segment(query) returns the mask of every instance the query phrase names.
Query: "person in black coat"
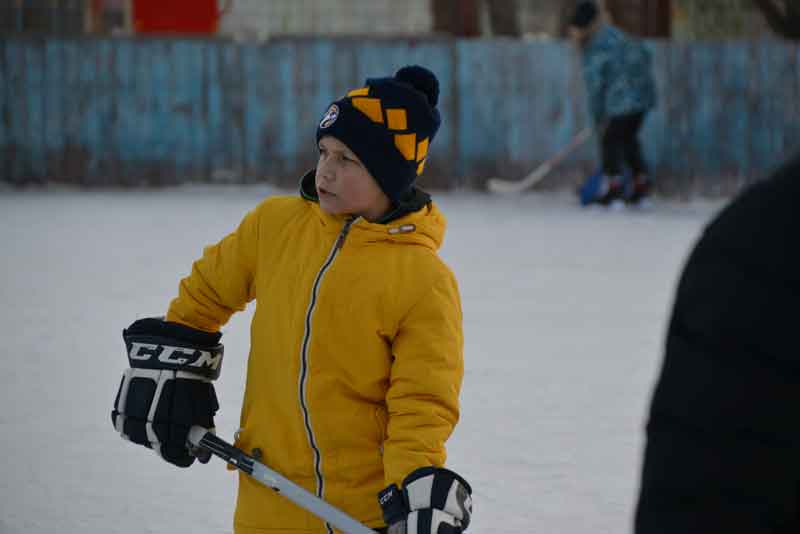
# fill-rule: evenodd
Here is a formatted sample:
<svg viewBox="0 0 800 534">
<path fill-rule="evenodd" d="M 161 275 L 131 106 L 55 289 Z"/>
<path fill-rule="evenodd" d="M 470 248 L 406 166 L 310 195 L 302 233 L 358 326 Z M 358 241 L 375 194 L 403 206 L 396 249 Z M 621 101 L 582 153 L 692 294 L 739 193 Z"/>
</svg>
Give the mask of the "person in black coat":
<svg viewBox="0 0 800 534">
<path fill-rule="evenodd" d="M 635 522 L 635 534 L 800 533 L 800 207 L 800 154 L 776 171 L 771 177 L 748 188 L 713 219 L 691 253 L 679 283 L 667 335 L 666 354 L 651 402 Z"/>
</svg>

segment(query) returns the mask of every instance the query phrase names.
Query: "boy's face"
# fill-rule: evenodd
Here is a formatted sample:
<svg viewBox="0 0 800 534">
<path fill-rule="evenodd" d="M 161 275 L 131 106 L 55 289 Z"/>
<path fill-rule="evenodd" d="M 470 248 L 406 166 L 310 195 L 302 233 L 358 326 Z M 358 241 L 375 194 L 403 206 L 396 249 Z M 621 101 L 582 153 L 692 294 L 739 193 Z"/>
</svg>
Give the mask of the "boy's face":
<svg viewBox="0 0 800 534">
<path fill-rule="evenodd" d="M 577 26 L 569 26 L 568 31 L 569 36 L 572 41 L 579 46 L 583 46 L 587 41 L 590 34 L 589 30 L 576 27 Z"/>
<path fill-rule="evenodd" d="M 376 221 L 391 209 L 391 202 L 356 155 L 342 142 L 332 136 L 325 136 L 320 139 L 318 148 L 320 153 L 316 169 L 315 183 L 321 208 L 328 213 L 359 215 L 370 221 Z"/>
</svg>

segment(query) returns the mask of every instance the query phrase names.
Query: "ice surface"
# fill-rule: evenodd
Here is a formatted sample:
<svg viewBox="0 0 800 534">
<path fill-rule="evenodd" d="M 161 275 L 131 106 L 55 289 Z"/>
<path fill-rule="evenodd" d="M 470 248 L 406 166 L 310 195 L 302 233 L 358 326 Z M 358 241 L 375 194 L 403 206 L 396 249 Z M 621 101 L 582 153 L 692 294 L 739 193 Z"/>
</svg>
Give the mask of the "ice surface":
<svg viewBox="0 0 800 534">
<path fill-rule="evenodd" d="M 721 205 L 717 202 L 661 203 L 648 212 L 581 210 L 569 196 L 539 193 L 500 198 L 474 193 L 435 194 L 450 224 L 442 254 L 457 274 L 463 296 L 466 370 L 461 421 L 449 443 L 449 467 L 463 474 L 474 488 L 475 513 L 472 533 L 629 533 L 638 479 L 645 413 L 661 356 L 662 340 L 674 289 L 683 261 L 702 227 Z M 203 246 L 224 236 L 265 195 L 288 193 L 265 187 L 190 187 L 156 191 L 86 192 L 64 190 L 0 191 L 0 303 L 0 325 L 4 351 L 0 364 L 0 534 L 230 533 L 237 478 L 218 461 L 183 471 L 157 459 L 150 450 L 125 444 L 111 428 L 109 412 L 125 362 L 120 330 L 135 318 L 162 313 Z M 226 363 L 217 387 L 221 410 L 216 424 L 227 439 L 237 427 L 246 360 L 250 308 L 225 327 Z"/>
</svg>

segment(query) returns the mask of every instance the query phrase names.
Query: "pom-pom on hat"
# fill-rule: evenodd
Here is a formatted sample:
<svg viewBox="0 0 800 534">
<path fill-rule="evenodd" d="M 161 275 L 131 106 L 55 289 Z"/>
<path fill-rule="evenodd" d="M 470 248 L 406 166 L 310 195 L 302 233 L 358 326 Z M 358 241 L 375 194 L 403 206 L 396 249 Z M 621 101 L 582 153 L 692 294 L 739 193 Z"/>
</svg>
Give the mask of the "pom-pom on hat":
<svg viewBox="0 0 800 534">
<path fill-rule="evenodd" d="M 392 77 L 367 79 L 363 87 L 352 90 L 344 97 L 332 103 L 320 120 L 316 133 L 317 142 L 323 137 L 329 135 L 338 139 L 357 155 L 385 193 L 393 202 L 398 203 L 403 193 L 409 191 L 425 167 L 430 144 L 442 122 L 437 107 L 440 86 L 436 77 L 429 69 L 416 65 L 403 67 Z"/>
<path fill-rule="evenodd" d="M 598 8 L 594 1 L 580 1 L 576 7 L 570 22 L 572 26 L 583 29 L 589 26 L 596 18 L 598 14 Z"/>
</svg>

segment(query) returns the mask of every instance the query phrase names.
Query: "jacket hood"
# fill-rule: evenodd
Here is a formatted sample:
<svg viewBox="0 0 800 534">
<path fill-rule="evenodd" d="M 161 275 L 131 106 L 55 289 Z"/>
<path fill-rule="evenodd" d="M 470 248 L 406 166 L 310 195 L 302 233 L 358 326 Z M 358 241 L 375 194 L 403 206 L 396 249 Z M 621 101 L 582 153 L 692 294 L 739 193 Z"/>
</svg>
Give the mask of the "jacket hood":
<svg viewBox="0 0 800 534">
<path fill-rule="evenodd" d="M 365 244 L 386 241 L 402 244 L 420 245 L 428 247 L 435 251 L 439 249 L 443 242 L 447 224 L 446 218 L 427 192 L 415 187 L 404 196 L 391 212 L 378 222 L 370 222 L 360 217 L 353 223 L 347 237 L 348 244 L 352 242 Z M 313 168 L 302 177 L 300 185 L 300 195 L 310 203 L 323 225 L 332 232 L 339 232 L 350 216 L 342 215 L 332 215 L 321 209 L 314 185 L 315 170 Z"/>
</svg>

